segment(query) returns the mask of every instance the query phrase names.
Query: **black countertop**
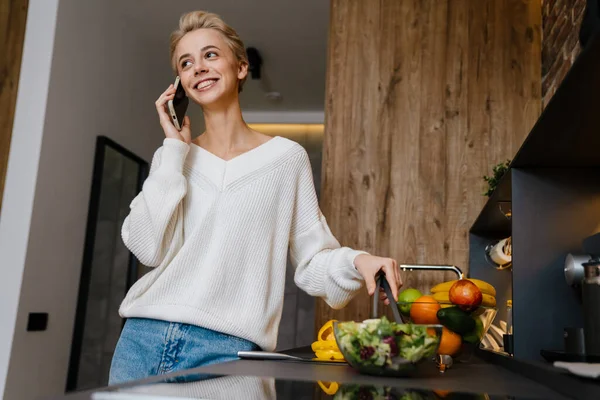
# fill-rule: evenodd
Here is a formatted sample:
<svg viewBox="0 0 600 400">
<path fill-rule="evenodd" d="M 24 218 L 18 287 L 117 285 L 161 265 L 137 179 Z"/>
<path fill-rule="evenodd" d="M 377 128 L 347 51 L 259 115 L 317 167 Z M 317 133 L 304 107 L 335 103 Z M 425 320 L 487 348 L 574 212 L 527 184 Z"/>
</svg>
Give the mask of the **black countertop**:
<svg viewBox="0 0 600 400">
<path fill-rule="evenodd" d="M 577 395 L 561 394 L 544 385 L 488 360 L 473 356 L 468 363 L 458 363 L 441 375 L 433 363 L 425 364 L 418 377 L 408 378 L 392 378 L 361 375 L 346 364 L 330 364 L 290 361 L 239 360 L 151 378 L 126 384 L 49 398 L 53 400 L 102 400 L 133 399 L 137 400 L 166 398 L 259 399 L 338 399 L 371 398 L 356 395 L 342 396 L 345 392 L 355 390 L 390 391 L 396 395 L 390 398 L 418 400 L 423 399 L 555 399 L 582 398 Z M 328 394 L 319 386 L 319 381 L 327 388 L 330 382 L 336 382 L 339 388 L 335 394 Z M 305 349 L 298 349 L 287 352 L 296 355 L 304 355 Z M 169 379 L 188 380 L 183 383 L 168 383 Z"/>
</svg>

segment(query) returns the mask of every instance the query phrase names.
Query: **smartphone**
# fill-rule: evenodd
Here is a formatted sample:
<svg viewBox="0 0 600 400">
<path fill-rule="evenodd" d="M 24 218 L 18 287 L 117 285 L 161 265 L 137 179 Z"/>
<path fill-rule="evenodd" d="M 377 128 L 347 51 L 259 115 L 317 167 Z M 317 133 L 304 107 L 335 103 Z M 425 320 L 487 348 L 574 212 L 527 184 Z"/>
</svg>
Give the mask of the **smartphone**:
<svg viewBox="0 0 600 400">
<path fill-rule="evenodd" d="M 189 104 L 189 100 L 181 84 L 179 76 L 177 76 L 174 85 L 176 91 L 173 99 L 168 101 L 168 107 L 171 118 L 173 123 L 178 130 L 181 130 L 183 123 L 184 118 Z"/>
</svg>

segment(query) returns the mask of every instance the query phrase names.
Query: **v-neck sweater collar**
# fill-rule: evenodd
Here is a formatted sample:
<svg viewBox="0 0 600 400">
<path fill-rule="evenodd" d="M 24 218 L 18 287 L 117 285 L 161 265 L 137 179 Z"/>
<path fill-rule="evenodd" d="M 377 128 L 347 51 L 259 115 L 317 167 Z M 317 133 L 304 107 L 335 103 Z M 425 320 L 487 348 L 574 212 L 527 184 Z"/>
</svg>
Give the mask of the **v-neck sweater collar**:
<svg viewBox="0 0 600 400">
<path fill-rule="evenodd" d="M 188 167 L 191 171 L 200 173 L 221 190 L 225 190 L 230 184 L 270 164 L 293 146 L 293 142 L 278 136 L 276 136 L 264 143 L 229 160 L 225 160 L 219 157 L 202 147 L 195 144 L 190 144 L 190 151 L 187 158 L 186 163 Z"/>
</svg>

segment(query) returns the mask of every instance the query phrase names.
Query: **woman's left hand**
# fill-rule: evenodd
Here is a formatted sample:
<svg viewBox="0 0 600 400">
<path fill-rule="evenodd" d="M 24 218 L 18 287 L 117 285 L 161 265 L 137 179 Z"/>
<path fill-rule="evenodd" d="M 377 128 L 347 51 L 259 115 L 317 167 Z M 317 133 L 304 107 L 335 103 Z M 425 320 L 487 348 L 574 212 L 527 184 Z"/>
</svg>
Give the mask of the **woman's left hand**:
<svg viewBox="0 0 600 400">
<path fill-rule="evenodd" d="M 395 302 L 398 298 L 398 289 L 402 286 L 402 282 L 396 260 L 389 258 L 374 256 L 366 254 L 360 254 L 354 259 L 354 264 L 359 273 L 362 275 L 365 281 L 368 292 L 370 296 L 374 295 L 376 287 L 376 275 L 380 270 L 384 272 L 391 289 Z M 390 301 L 385 294 L 385 292 L 383 292 L 380 299 L 384 301 L 384 304 L 389 305 Z M 380 291 L 384 291 L 382 287 Z"/>
</svg>

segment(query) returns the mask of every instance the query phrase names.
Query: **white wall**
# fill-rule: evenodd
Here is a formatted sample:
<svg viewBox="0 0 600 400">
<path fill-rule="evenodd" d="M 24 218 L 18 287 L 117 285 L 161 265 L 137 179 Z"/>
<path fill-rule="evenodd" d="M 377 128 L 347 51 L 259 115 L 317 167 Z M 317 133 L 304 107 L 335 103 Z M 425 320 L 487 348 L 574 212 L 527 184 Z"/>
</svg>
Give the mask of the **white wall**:
<svg viewBox="0 0 600 400">
<path fill-rule="evenodd" d="M 51 61 L 58 0 L 32 0 L 29 5 L 19 86 L 13 128 L 12 138 L 2 208 L 0 212 L 0 264 L 3 278 L 0 282 L 0 290 L 2 297 L 0 304 L 0 317 L 2 321 L 0 325 L 0 395 L 4 392 L 4 385 L 9 362 L 27 247 L 32 208 L 34 197 L 39 155 L 41 146 Z"/>
<path fill-rule="evenodd" d="M 67 373 L 83 250 L 96 136 L 104 134 L 148 161 L 161 142 L 162 135 L 154 109 L 154 101 L 171 79 L 156 72 L 160 64 L 168 63 L 168 48 L 164 60 L 149 59 L 143 38 L 134 36 L 125 19 L 114 13 L 116 0 L 31 0 L 13 135 L 0 228 L 0 258 L 2 266 L 0 317 L 3 322 L 0 328 L 0 390 L 3 386 L 11 340 L 12 348 L 3 398 L 25 400 L 64 392 Z M 26 332 L 28 312 L 49 312 L 49 328 L 43 332 Z M 57 2 L 56 31 L 53 36 Z M 50 53 L 53 49 L 50 74 Z"/>
</svg>

